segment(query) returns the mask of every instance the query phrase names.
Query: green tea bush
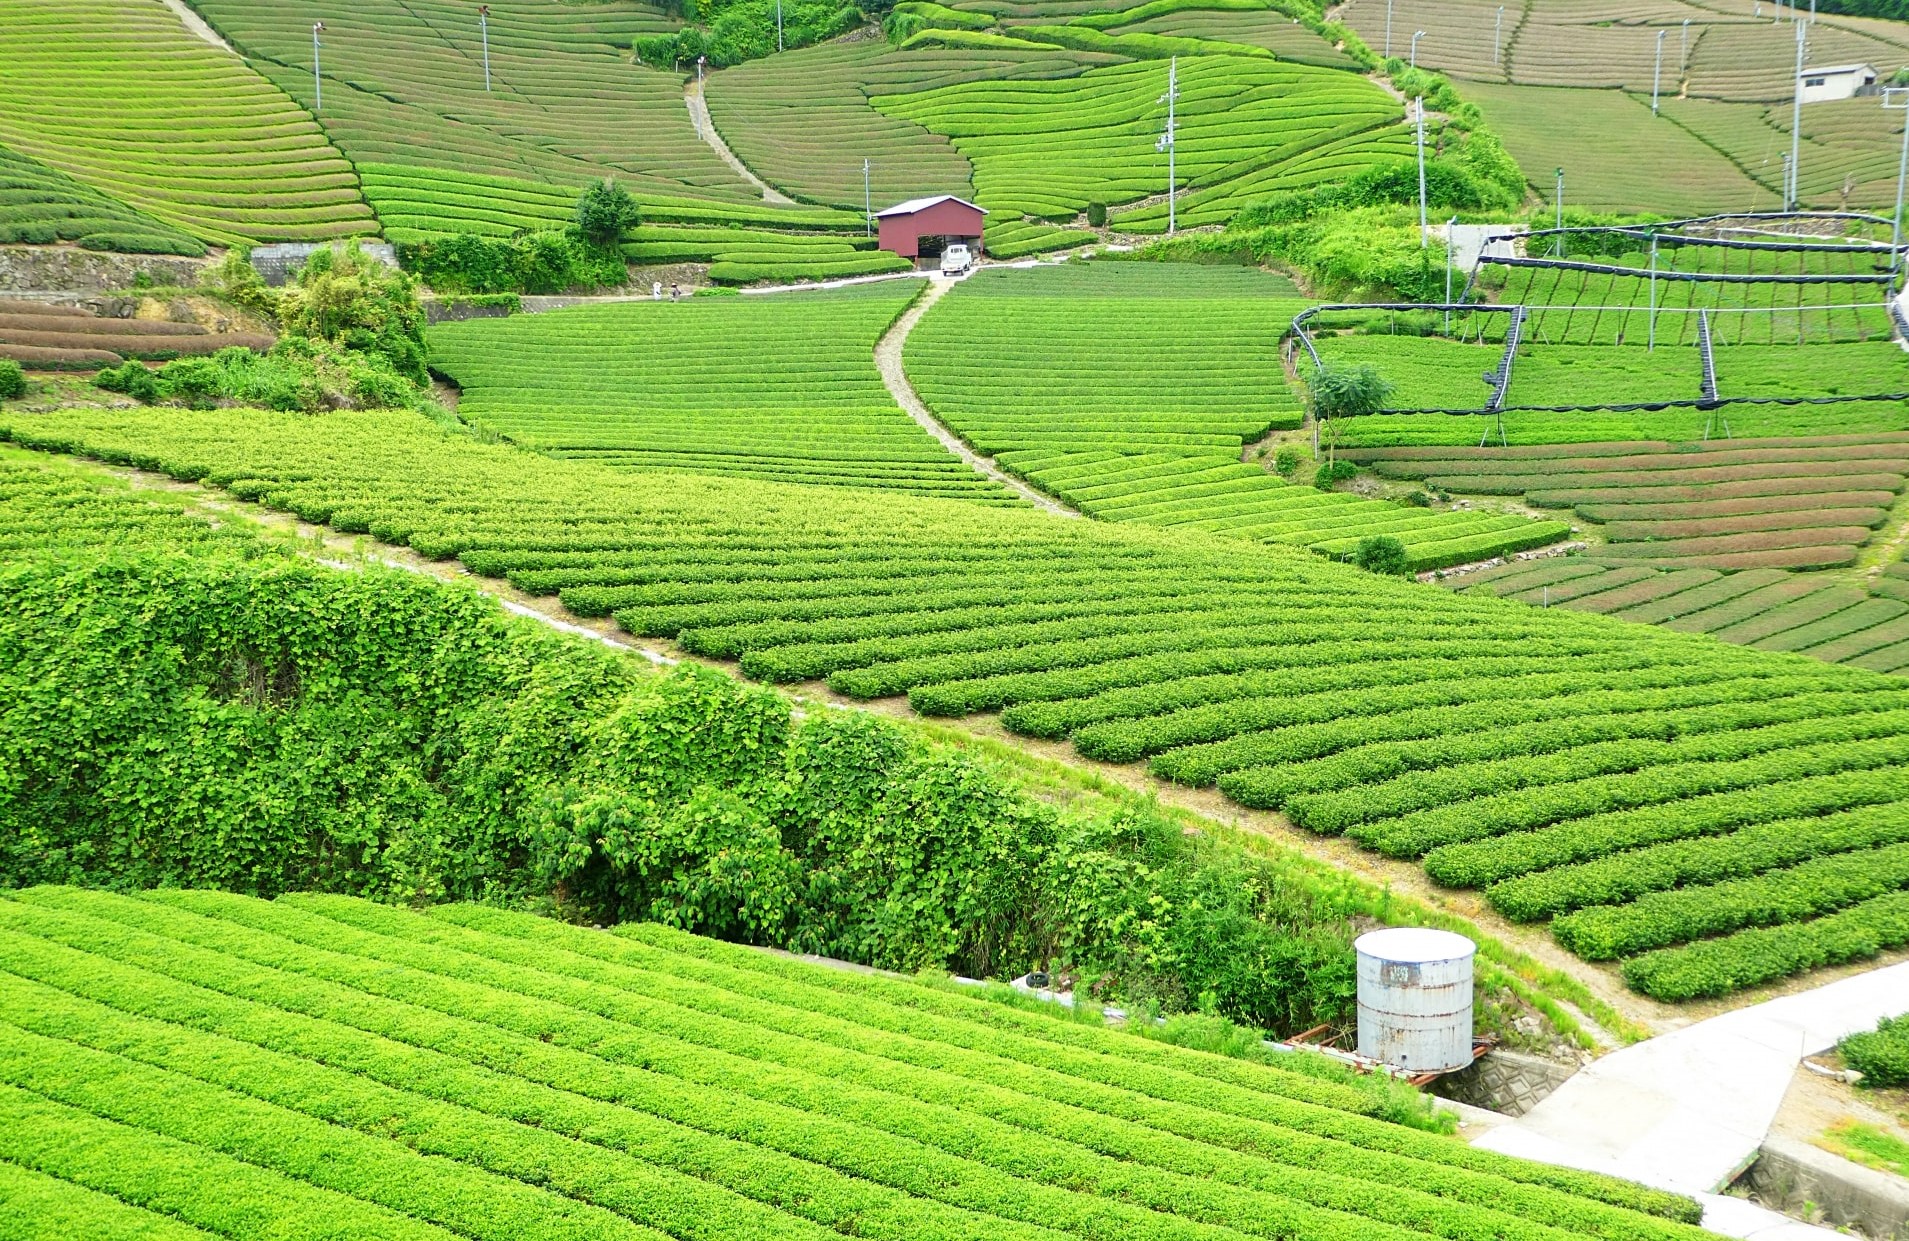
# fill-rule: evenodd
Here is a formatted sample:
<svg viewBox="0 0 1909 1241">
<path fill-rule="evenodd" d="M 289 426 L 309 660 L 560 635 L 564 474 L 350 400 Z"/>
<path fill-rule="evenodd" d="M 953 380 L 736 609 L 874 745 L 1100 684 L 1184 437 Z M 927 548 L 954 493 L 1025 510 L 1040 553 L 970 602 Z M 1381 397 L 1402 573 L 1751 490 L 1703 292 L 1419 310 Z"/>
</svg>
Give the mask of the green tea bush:
<svg viewBox="0 0 1909 1241">
<path fill-rule="evenodd" d="M 1874 1087 L 1909 1087 L 1909 1014 L 1881 1020 L 1875 1030 L 1850 1036 L 1837 1045 L 1848 1065 L 1863 1074 L 1862 1085 Z"/>
<path fill-rule="evenodd" d="M 18 399 L 26 394 L 27 384 L 23 370 L 19 362 L 11 359 L 0 359 L 0 399 Z"/>
</svg>

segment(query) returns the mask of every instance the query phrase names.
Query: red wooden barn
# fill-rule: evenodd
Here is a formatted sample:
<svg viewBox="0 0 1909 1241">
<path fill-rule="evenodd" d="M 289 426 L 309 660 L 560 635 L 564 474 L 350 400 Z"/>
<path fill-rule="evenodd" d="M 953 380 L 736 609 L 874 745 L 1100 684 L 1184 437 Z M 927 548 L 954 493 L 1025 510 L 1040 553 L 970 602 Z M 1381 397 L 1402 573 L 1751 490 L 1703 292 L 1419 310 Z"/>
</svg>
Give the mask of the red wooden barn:
<svg viewBox="0 0 1909 1241">
<path fill-rule="evenodd" d="M 876 214 L 879 231 L 879 248 L 919 262 L 936 263 L 947 245 L 959 242 L 970 246 L 976 257 L 980 256 L 985 210 L 968 201 L 952 195 L 941 195 L 906 201 Z"/>
</svg>

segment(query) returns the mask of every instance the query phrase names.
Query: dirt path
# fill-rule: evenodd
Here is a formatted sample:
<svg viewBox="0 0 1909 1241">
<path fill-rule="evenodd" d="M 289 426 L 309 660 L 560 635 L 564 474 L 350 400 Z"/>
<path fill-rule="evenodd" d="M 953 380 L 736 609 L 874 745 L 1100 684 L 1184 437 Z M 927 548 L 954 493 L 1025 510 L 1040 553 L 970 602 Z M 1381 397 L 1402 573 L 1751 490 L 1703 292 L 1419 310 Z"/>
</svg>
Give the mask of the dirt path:
<svg viewBox="0 0 1909 1241">
<path fill-rule="evenodd" d="M 796 205 L 796 201 L 762 181 L 727 145 L 713 125 L 703 92 L 703 83 L 692 77 L 685 83 L 684 94 L 686 105 L 703 140 L 744 180 L 761 190 L 764 203 L 780 205 Z"/>
<path fill-rule="evenodd" d="M 204 41 L 235 57 L 239 55 L 218 33 L 182 0 L 161 0 L 179 18 L 184 26 L 193 34 Z"/>
<path fill-rule="evenodd" d="M 897 404 L 949 451 L 979 473 L 994 480 L 1041 509 L 1060 516 L 1079 517 L 1078 513 L 1002 470 L 991 458 L 981 456 L 939 422 L 920 399 L 907 379 L 903 366 L 903 348 L 907 337 L 930 308 L 954 286 L 956 280 L 931 278 L 924 293 L 896 322 L 876 345 L 875 360 L 884 382 Z"/>
</svg>

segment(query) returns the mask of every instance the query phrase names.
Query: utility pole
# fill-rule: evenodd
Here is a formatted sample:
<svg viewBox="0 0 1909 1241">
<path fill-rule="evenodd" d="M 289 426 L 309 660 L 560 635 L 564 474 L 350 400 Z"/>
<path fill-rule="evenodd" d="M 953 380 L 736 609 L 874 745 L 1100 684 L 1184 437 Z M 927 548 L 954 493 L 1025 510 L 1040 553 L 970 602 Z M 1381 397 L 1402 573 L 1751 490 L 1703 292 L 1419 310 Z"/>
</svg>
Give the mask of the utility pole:
<svg viewBox="0 0 1909 1241">
<path fill-rule="evenodd" d="M 1415 69 L 1416 65 L 1416 50 L 1419 40 L 1426 34 L 1422 29 L 1414 33 L 1411 42 L 1409 67 Z"/>
<path fill-rule="evenodd" d="M 487 92 L 491 92 L 491 70 L 488 46 L 488 39 L 487 22 L 489 10 L 489 4 L 479 5 L 478 11 L 483 52 L 483 59 L 485 88 Z"/>
<path fill-rule="evenodd" d="M 782 0 L 777 0 L 776 9 L 777 37 L 777 48 L 779 53 L 784 50 L 783 41 L 783 21 Z"/>
<path fill-rule="evenodd" d="M 1427 221 L 1426 181 L 1424 147 L 1424 131 L 1425 109 L 1424 97 L 1417 99 L 1417 124 L 1416 131 L 1419 210 L 1422 249 L 1428 245 L 1429 237 Z"/>
<path fill-rule="evenodd" d="M 872 200 L 870 188 L 870 159 L 864 158 L 865 211 L 865 235 L 873 235 L 873 225 Z"/>
<path fill-rule="evenodd" d="M 1680 41 L 1680 52 L 1679 69 L 1680 77 L 1687 70 L 1688 36 L 1688 29 L 1691 19 L 1685 18 L 1682 22 L 1682 27 Z"/>
<path fill-rule="evenodd" d="M 1649 259 L 1649 309 L 1647 319 L 1648 329 L 1647 352 L 1654 351 L 1657 298 L 1656 290 L 1657 258 L 1658 247 L 1655 229 L 1651 229 L 1651 245 Z"/>
<path fill-rule="evenodd" d="M 322 77 L 320 59 L 320 36 L 325 28 L 321 20 L 312 25 L 314 76 L 314 112 L 322 111 Z"/>
<path fill-rule="evenodd" d="M 1556 230 L 1553 249 L 1554 257 L 1563 257 L 1562 220 L 1562 198 L 1564 182 L 1564 171 L 1561 166 L 1556 169 L 1556 187 L 1554 193 L 1554 202 L 1556 213 Z"/>
<path fill-rule="evenodd" d="M 1499 5 L 1496 11 L 1494 31 L 1494 53 L 1493 60 L 1494 66 L 1502 66 L 1501 42 L 1502 22 L 1505 6 Z"/>
<path fill-rule="evenodd" d="M 1393 0 L 1387 0 L 1384 40 L 1383 58 L 1387 60 L 1391 59 L 1392 33 Z"/>
<path fill-rule="evenodd" d="M 1800 196 L 1800 184 L 1799 167 L 1800 143 L 1801 91 L 1803 87 L 1803 69 L 1805 57 L 1805 27 L 1799 23 L 1794 26 L 1796 47 L 1791 157 L 1789 166 L 1790 194 L 1785 209 L 1796 210 Z"/>
<path fill-rule="evenodd" d="M 1655 60 L 1653 76 L 1653 85 L 1651 109 L 1654 117 L 1659 114 L 1659 93 L 1663 45 L 1663 41 L 1667 31 L 1660 29 L 1657 33 L 1655 44 Z"/>
<path fill-rule="evenodd" d="M 1169 224 L 1167 232 L 1169 236 L 1175 232 L 1177 224 L 1176 201 L 1176 141 L 1175 132 L 1177 89 L 1177 55 L 1170 58 L 1168 91 L 1160 98 L 1168 105 L 1168 116 L 1165 129 L 1156 144 L 1156 151 L 1164 150 L 1169 156 Z"/>
<path fill-rule="evenodd" d="M 1452 302 L 1452 265 L 1455 227 L 1458 216 L 1454 215 L 1448 220 L 1446 238 L 1445 273 L 1445 302 L 1447 306 L 1444 317 L 1445 334 L 1449 337 L 1451 326 L 1451 312 L 1449 308 Z"/>
<path fill-rule="evenodd" d="M 1899 268 L 1902 261 L 1901 249 L 1902 239 L 1905 181 L 1909 179 L 1909 92 L 1904 92 L 1903 102 L 1899 104 L 1890 103 L 1891 98 L 1900 90 L 1884 89 L 1883 107 L 1901 107 L 1905 111 L 1904 134 L 1899 166 L 1898 185 L 1892 233 L 1892 260 Z"/>
</svg>

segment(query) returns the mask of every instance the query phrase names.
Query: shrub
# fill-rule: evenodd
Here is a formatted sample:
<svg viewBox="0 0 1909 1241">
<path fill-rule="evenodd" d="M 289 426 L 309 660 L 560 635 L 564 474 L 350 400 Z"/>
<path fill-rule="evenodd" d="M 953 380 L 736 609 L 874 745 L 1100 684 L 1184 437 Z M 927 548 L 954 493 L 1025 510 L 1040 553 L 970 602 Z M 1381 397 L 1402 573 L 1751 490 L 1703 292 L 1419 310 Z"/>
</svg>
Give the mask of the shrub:
<svg viewBox="0 0 1909 1241">
<path fill-rule="evenodd" d="M 1297 445 L 1287 444 L 1279 447 L 1274 454 L 1274 471 L 1281 476 L 1289 479 L 1293 477 L 1307 456 L 1306 452 Z"/>
<path fill-rule="evenodd" d="M 620 286 L 627 278 L 627 269 L 619 252 L 587 244 L 577 231 L 539 231 L 501 239 L 461 233 L 398 245 L 401 262 L 435 291 L 459 294 L 553 294 Z"/>
<path fill-rule="evenodd" d="M 1881 1020 L 1876 1030 L 1850 1036 L 1839 1043 L 1839 1049 L 1850 1066 L 1863 1074 L 1863 1085 L 1873 1087 L 1909 1087 L 1909 1014 Z"/>
<path fill-rule="evenodd" d="M 586 242 L 599 247 L 613 247 L 619 243 L 625 230 L 636 227 L 639 222 L 639 208 L 633 197 L 611 178 L 585 187 L 578 200 L 576 210 L 577 228 Z"/>
<path fill-rule="evenodd" d="M 0 399 L 16 399 L 24 396 L 27 390 L 27 385 L 23 369 L 17 361 L 10 359 L 0 359 Z"/>
<path fill-rule="evenodd" d="M 379 263 L 354 242 L 342 248 L 332 247 L 316 251 L 280 299 L 280 321 L 288 332 L 330 342 L 348 350 L 385 359 L 393 369 L 421 387 L 429 383 L 425 367 L 424 312 L 418 298 L 416 281 L 409 275 Z"/>
<path fill-rule="evenodd" d="M 1314 486 L 1321 491 L 1330 490 L 1340 482 L 1348 480 L 1357 474 L 1358 468 L 1355 464 L 1345 461 L 1331 461 L 1321 466 L 1315 474 Z"/>
<path fill-rule="evenodd" d="M 1104 227 L 1107 221 L 1107 206 L 1104 201 L 1097 199 L 1090 199 L 1086 205 L 1086 216 L 1088 224 L 1092 227 Z"/>
<path fill-rule="evenodd" d="M 1406 576 L 1410 570 L 1410 560 L 1404 544 L 1395 536 L 1378 535 L 1363 537 L 1348 558 L 1355 564 L 1369 571 L 1386 576 Z"/>
</svg>

